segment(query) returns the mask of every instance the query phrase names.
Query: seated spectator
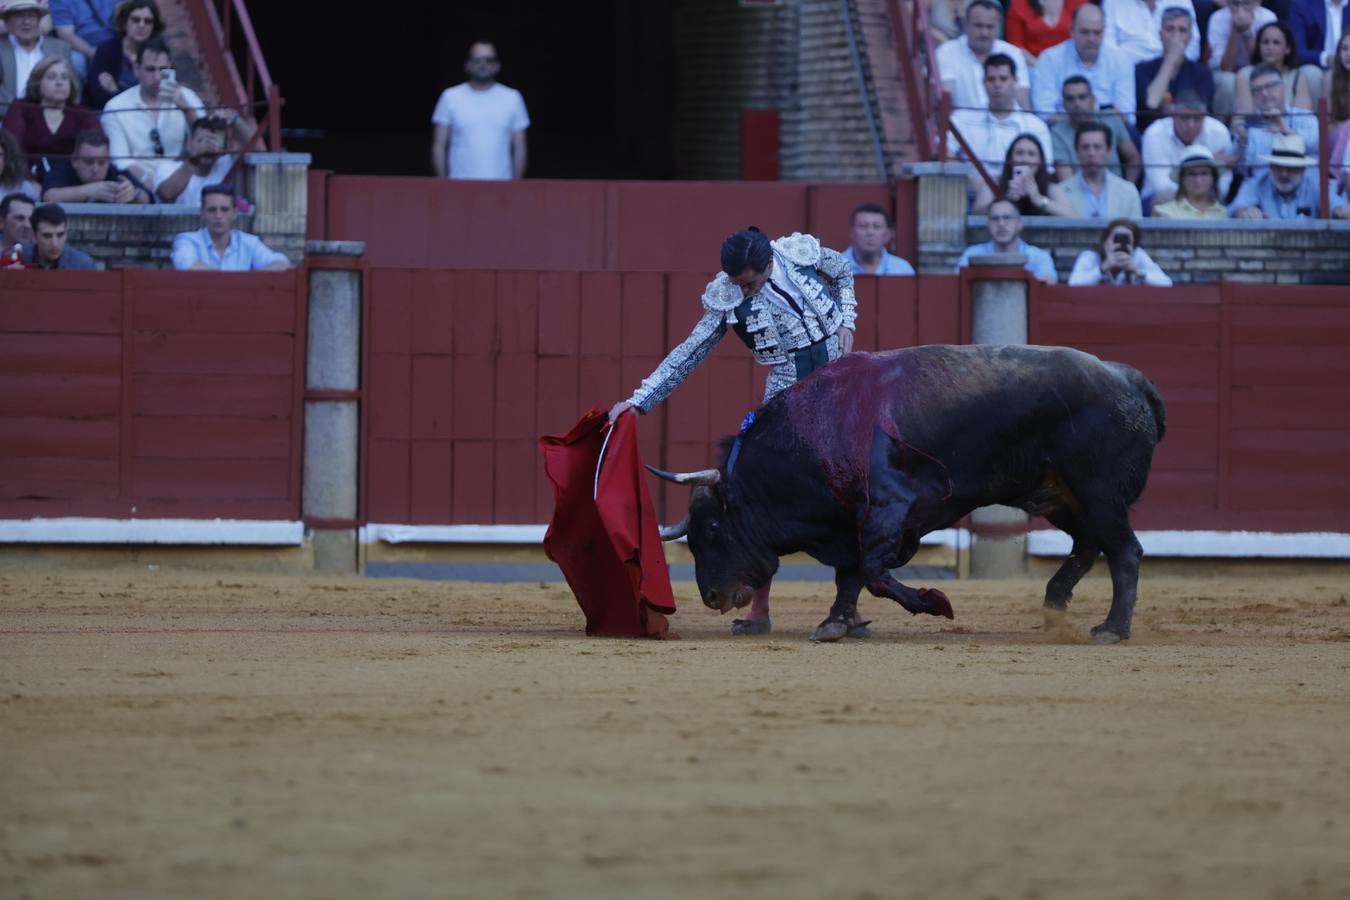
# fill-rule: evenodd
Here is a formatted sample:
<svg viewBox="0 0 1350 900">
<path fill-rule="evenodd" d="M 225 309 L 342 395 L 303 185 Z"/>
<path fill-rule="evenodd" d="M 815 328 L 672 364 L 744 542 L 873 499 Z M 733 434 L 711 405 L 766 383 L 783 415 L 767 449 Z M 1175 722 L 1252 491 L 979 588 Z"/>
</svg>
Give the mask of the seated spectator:
<svg viewBox="0 0 1350 900">
<path fill-rule="evenodd" d="M 22 257 L 24 248 L 33 241 L 31 218 L 36 204 L 25 194 L 15 192 L 0 198 L 0 268 L 24 268 Z"/>
<path fill-rule="evenodd" d="M 13 135 L 0 127 L 0 195 L 7 195 L 13 193 L 22 193 L 30 197 L 35 201 L 40 199 L 40 188 L 31 178 L 26 158 Z"/>
<path fill-rule="evenodd" d="M 1272 66 L 1263 64 L 1253 67 L 1250 80 L 1253 98 L 1257 111 L 1251 115 L 1234 117 L 1233 132 L 1242 161 L 1252 175 L 1264 169 L 1263 159 L 1271 153 L 1275 139 L 1281 135 L 1297 134 L 1302 138 L 1303 146 L 1316 158 L 1319 133 L 1316 115 L 1290 106 L 1285 101 L 1285 85 L 1279 72 Z"/>
<path fill-rule="evenodd" d="M 204 227 L 196 232 L 181 233 L 174 238 L 171 261 L 176 270 L 212 270 L 223 271 L 282 270 L 292 267 L 285 255 L 271 249 L 257 236 L 233 229 L 238 214 L 234 187 L 217 183 L 202 189 L 201 217 Z"/>
<path fill-rule="evenodd" d="M 1133 220 L 1121 218 L 1112 221 L 1103 229 L 1098 250 L 1086 250 L 1077 258 L 1068 282 L 1070 286 L 1141 284 L 1156 286 L 1172 286 L 1172 280 L 1141 247 L 1141 231 Z"/>
<path fill-rule="evenodd" d="M 146 186 L 128 174 L 111 166 L 108 137 L 100 130 L 96 128 L 83 131 L 77 136 L 72 158 L 58 162 L 44 180 L 42 198 L 48 202 L 125 203 L 145 204 L 153 202 L 153 196 Z"/>
<path fill-rule="evenodd" d="M 222 116 L 207 116 L 193 122 L 185 148 L 183 160 L 174 166 L 163 165 L 156 174 L 156 194 L 162 202 L 170 203 L 200 205 L 202 188 L 209 184 L 222 183 L 234 165 L 236 155 L 225 152 L 227 135 L 231 127 Z M 253 129 L 246 120 L 236 117 L 233 123 L 244 145 L 252 137 Z"/>
<path fill-rule="evenodd" d="M 1273 67 L 1280 73 L 1285 85 L 1285 93 L 1292 106 L 1311 111 L 1315 109 L 1315 98 L 1321 94 L 1323 71 L 1315 65 L 1300 65 L 1290 29 L 1284 22 L 1267 23 L 1258 29 L 1254 48 L 1249 58 L 1249 64 L 1238 70 L 1235 82 L 1234 113 L 1247 114 L 1256 111 L 1250 86 L 1250 79 L 1253 68 L 1264 63 Z"/>
<path fill-rule="evenodd" d="M 991 170 L 1001 162 L 1013 140 L 1020 134 L 1032 134 L 1046 147 L 1050 147 L 1050 136 L 1044 122 L 1034 114 L 1015 109 L 1014 61 L 1006 55 L 997 52 L 987 57 L 984 63 L 985 77 L 984 83 L 989 105 L 984 110 L 962 109 L 953 111 L 950 122 L 960 133 L 985 168 Z M 948 133 L 948 151 L 953 157 L 964 158 L 966 154 L 954 134 Z M 979 175 L 972 173 L 972 186 L 978 186 Z"/>
<path fill-rule="evenodd" d="M 1058 277 L 1053 258 L 1046 250 L 1029 244 L 1021 239 L 1023 220 L 1016 204 L 1006 198 L 1000 197 L 990 204 L 987 223 L 991 241 L 967 247 L 958 260 L 956 267 L 958 271 L 968 265 L 972 256 L 1006 253 L 1018 253 L 1025 257 L 1024 269 L 1045 284 L 1056 284 Z"/>
<path fill-rule="evenodd" d="M 1040 55 L 1033 74 L 1034 113 L 1053 119 L 1064 109 L 1061 103 L 1061 88 L 1070 77 L 1083 77 L 1090 85 L 1098 107 L 1105 113 L 1114 112 L 1128 118 L 1134 115 L 1136 104 L 1133 80 L 1133 63 L 1113 45 L 1103 45 L 1104 21 L 1100 6 L 1090 3 L 1078 8 L 1074 15 L 1069 40 L 1049 48 Z"/>
<path fill-rule="evenodd" d="M 1111 219 L 1124 217 L 1137 218 L 1142 215 L 1141 200 L 1137 189 L 1133 184 L 1109 172 L 1106 166 L 1112 139 L 1111 129 L 1101 123 L 1087 123 L 1078 127 L 1075 136 L 1075 147 L 1080 164 L 1078 174 L 1060 184 L 1077 217 Z"/>
<path fill-rule="evenodd" d="M 1074 211 L 1059 184 L 1050 181 L 1046 171 L 1045 154 L 1038 138 L 1030 134 L 1022 134 L 1015 139 L 1006 153 L 998 182 L 998 195 L 1012 201 L 1023 215 L 1074 216 Z M 988 185 L 981 181 L 975 197 L 973 212 L 978 214 L 987 210 L 994 197 Z"/>
<path fill-rule="evenodd" d="M 67 244 L 67 214 L 59 204 L 45 204 L 35 209 L 31 217 L 31 224 L 34 237 L 33 243 L 24 247 L 23 258 L 26 268 L 57 270 L 96 270 L 100 268 L 91 256 L 83 251 Z"/>
<path fill-rule="evenodd" d="M 1245 180 L 1228 210 L 1234 218 L 1253 219 L 1289 219 L 1318 217 L 1320 209 L 1316 159 L 1306 155 L 1303 139 L 1296 133 L 1276 135 L 1270 153 L 1260 158 L 1267 166 L 1256 175 Z"/>
<path fill-rule="evenodd" d="M 1189 12 L 1192 23 L 1196 21 L 1195 8 L 1190 0 L 1156 0 L 1151 4 L 1141 0 L 1101 0 L 1106 25 L 1105 36 L 1107 44 L 1115 44 L 1135 65 L 1163 55 L 1164 49 L 1161 39 L 1163 14 L 1169 8 L 1181 8 Z M 1185 49 L 1185 57 L 1194 62 L 1200 60 L 1200 31 L 1196 28 L 1191 30 L 1188 43 Z"/>
<path fill-rule="evenodd" d="M 1110 172 L 1136 184 L 1143 170 L 1140 152 L 1120 116 L 1115 114 L 1097 114 L 1096 99 L 1086 78 L 1078 74 L 1066 79 L 1061 92 L 1065 116 L 1050 127 L 1055 175 L 1061 182 L 1073 176 L 1078 164 L 1075 142 L 1076 129 L 1083 124 L 1096 123 L 1104 125 L 1111 131 L 1111 137 L 1107 166 Z"/>
<path fill-rule="evenodd" d="M 854 274 L 911 276 L 916 273 L 907 261 L 888 252 L 887 248 L 894 236 L 892 218 L 883 207 L 874 203 L 863 203 L 853 211 L 850 230 L 851 244 L 842 254 L 851 263 Z"/>
<path fill-rule="evenodd" d="M 0 39 L 0 109 L 4 109 L 24 92 L 33 68 L 47 57 L 58 57 L 70 63 L 72 51 L 69 44 L 57 37 L 46 36 L 41 31 L 41 24 L 45 16 L 45 9 L 33 0 L 10 0 L 0 11 L 0 17 L 8 34 L 7 38 Z"/>
<path fill-rule="evenodd" d="M 1275 14 L 1261 5 L 1257 0 L 1228 0 L 1228 5 L 1217 10 L 1210 16 L 1207 29 L 1207 41 L 1209 49 L 1209 64 L 1212 70 L 1215 89 L 1213 107 L 1214 115 L 1226 118 L 1234 111 L 1237 71 L 1248 63 L 1257 50 L 1257 32 L 1264 26 L 1276 21 Z"/>
<path fill-rule="evenodd" d="M 1299 59 L 1304 64 L 1315 65 L 1325 69 L 1329 68 L 1340 35 L 1350 31 L 1350 0 L 1293 0 L 1290 12 L 1289 21 Z"/>
<path fill-rule="evenodd" d="M 73 50 L 72 61 L 75 72 L 83 81 L 87 78 L 90 61 L 97 45 L 113 37 L 113 20 L 119 0 L 50 0 L 50 15 L 55 35 L 69 43 Z"/>
<path fill-rule="evenodd" d="M 1035 64 L 1037 57 L 1050 47 L 1068 40 L 1071 22 L 1075 12 L 1088 0 L 1009 0 L 1005 23 L 1005 38 L 1027 54 L 1029 63 Z"/>
<path fill-rule="evenodd" d="M 44 36 L 52 35 L 54 30 L 52 26 L 49 10 L 49 0 L 38 0 L 40 18 L 39 23 L 39 33 Z M 0 38 L 6 37 L 9 33 L 2 14 L 6 3 L 0 2 Z"/>
<path fill-rule="evenodd" d="M 1227 196 L 1231 174 L 1227 169 L 1237 163 L 1237 156 L 1231 152 L 1232 139 L 1227 128 L 1219 121 L 1205 114 L 1203 102 L 1193 94 L 1184 93 L 1172 103 L 1170 116 L 1155 122 L 1144 132 L 1141 143 L 1145 174 L 1142 196 L 1154 204 L 1168 202 L 1173 196 L 1177 187 L 1168 176 L 1192 145 L 1200 145 L 1209 149 L 1223 168 L 1219 186 L 1221 196 Z"/>
<path fill-rule="evenodd" d="M 144 183 L 152 186 L 154 172 L 163 161 L 179 158 L 186 140 L 190 124 L 206 112 L 200 98 L 190 89 L 163 77 L 165 70 L 171 69 L 169 49 L 161 37 L 149 38 L 138 50 L 137 69 L 138 85 L 114 96 L 105 106 L 102 116 L 103 129 L 109 135 L 113 164 L 127 170 Z"/>
<path fill-rule="evenodd" d="M 93 112 L 76 105 L 79 86 L 68 61 L 57 57 L 47 57 L 32 69 L 23 98 L 15 100 L 3 118 L 3 127 L 15 136 L 39 178 L 44 176 L 59 159 L 69 156 L 73 150 L 75 136 L 85 129 L 98 127 L 98 118 Z"/>
<path fill-rule="evenodd" d="M 1173 219 L 1220 219 L 1229 217 L 1219 195 L 1219 168 L 1210 150 L 1203 146 L 1194 146 L 1187 149 L 1181 161 L 1170 175 L 1177 187 L 1173 199 L 1153 207 L 1153 217 Z"/>
<path fill-rule="evenodd" d="M 1003 54 L 1014 60 L 1016 71 L 1018 101 L 1024 109 L 1030 106 L 1030 79 L 1027 66 L 1019 50 L 1008 42 L 997 39 L 1003 9 L 993 0 L 971 0 L 967 8 L 964 34 L 939 46 L 935 55 L 944 91 L 951 95 L 953 108 L 988 109 L 988 99 L 984 87 L 984 62 L 991 54 Z"/>
<path fill-rule="evenodd" d="M 93 55 L 86 90 L 86 102 L 92 108 L 101 110 L 112 97 L 138 84 L 136 54 L 144 42 L 163 33 L 165 24 L 155 0 L 125 0 L 117 9 L 113 22 L 115 35 L 97 46 Z"/>
<path fill-rule="evenodd" d="M 1144 130 L 1155 120 L 1165 114 L 1166 103 L 1169 98 L 1178 96 L 1182 91 L 1192 91 L 1202 99 L 1207 110 L 1212 106 L 1214 92 L 1213 77 L 1209 68 L 1186 57 L 1186 49 L 1194 29 L 1191 14 L 1188 10 L 1170 6 L 1162 12 L 1161 40 L 1163 47 L 1162 55 L 1136 65 L 1134 79 L 1136 94 L 1138 128 Z"/>
</svg>

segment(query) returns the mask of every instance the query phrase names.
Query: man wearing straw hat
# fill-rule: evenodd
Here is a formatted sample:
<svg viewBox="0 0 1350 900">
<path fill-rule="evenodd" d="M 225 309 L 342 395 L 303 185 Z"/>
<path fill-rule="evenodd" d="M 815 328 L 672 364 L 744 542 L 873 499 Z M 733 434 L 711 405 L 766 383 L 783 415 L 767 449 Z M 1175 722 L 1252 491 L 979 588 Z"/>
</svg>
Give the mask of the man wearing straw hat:
<svg viewBox="0 0 1350 900">
<path fill-rule="evenodd" d="M 0 36 L 0 113 L 25 92 L 29 75 L 39 62 L 50 56 L 57 56 L 71 64 L 72 51 L 69 43 L 57 37 L 43 36 L 40 32 L 40 23 L 45 11 L 36 0 L 0 0 L 0 16 L 8 32 L 8 36 Z"/>
<path fill-rule="evenodd" d="M 1230 213 L 1234 218 L 1255 219 L 1281 219 L 1314 218 L 1319 217 L 1319 190 L 1316 160 L 1306 155 L 1304 140 L 1298 133 L 1276 135 L 1270 153 L 1260 157 L 1261 162 L 1268 164 L 1268 168 L 1244 182 L 1230 208 Z"/>
</svg>

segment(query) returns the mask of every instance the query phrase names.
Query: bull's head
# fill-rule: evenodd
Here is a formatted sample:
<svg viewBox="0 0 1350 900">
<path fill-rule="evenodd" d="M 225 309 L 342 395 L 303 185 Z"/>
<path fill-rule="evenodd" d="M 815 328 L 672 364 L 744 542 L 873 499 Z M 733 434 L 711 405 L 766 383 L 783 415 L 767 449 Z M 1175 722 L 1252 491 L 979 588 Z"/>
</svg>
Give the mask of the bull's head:
<svg viewBox="0 0 1350 900">
<path fill-rule="evenodd" d="M 676 526 L 661 527 L 661 537 L 665 542 L 687 536 L 695 562 L 696 581 L 705 606 L 724 612 L 747 605 L 754 590 L 766 584 L 777 569 L 778 559 L 775 553 L 751 540 L 730 500 L 730 487 L 721 481 L 719 469 L 712 469 L 691 473 L 674 473 L 647 466 L 650 471 L 667 481 L 694 486 L 690 499 L 688 516 Z"/>
</svg>

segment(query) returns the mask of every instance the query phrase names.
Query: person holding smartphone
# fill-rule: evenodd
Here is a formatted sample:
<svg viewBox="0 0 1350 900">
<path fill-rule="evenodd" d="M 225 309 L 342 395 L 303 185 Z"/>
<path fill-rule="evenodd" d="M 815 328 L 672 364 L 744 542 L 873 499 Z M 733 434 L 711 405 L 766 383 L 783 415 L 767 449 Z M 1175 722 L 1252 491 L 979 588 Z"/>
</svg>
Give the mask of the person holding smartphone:
<svg viewBox="0 0 1350 900">
<path fill-rule="evenodd" d="M 115 96 L 105 105 L 101 118 L 103 128 L 109 138 L 113 165 L 129 172 L 148 187 L 154 188 L 162 171 L 170 171 L 177 166 L 192 123 L 206 114 L 203 102 L 191 89 L 178 84 L 171 62 L 169 48 L 161 37 L 151 37 L 137 50 L 137 69 L 138 85 Z"/>
<path fill-rule="evenodd" d="M 1069 286 L 1113 284 L 1142 284 L 1154 286 L 1170 286 L 1174 283 L 1140 246 L 1141 234 L 1139 226 L 1133 220 L 1121 218 L 1110 221 L 1102 231 L 1098 250 L 1085 250 L 1078 258 L 1068 281 Z"/>
</svg>

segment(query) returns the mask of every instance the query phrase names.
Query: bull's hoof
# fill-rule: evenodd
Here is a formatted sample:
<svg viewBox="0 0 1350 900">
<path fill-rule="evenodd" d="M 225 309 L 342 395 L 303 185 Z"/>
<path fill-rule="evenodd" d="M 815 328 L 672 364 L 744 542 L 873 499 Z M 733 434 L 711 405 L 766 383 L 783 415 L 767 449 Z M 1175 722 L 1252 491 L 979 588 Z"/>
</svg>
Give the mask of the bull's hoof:
<svg viewBox="0 0 1350 900">
<path fill-rule="evenodd" d="M 1121 633 L 1104 623 L 1096 626 L 1091 629 L 1091 636 L 1094 643 L 1103 644 L 1113 644 L 1128 640 L 1129 636 L 1129 632 Z"/>
<path fill-rule="evenodd" d="M 870 621 L 850 623 L 845 634 L 847 638 L 862 639 L 870 638 L 872 633 L 869 627 Z"/>
<path fill-rule="evenodd" d="M 814 642 L 831 642 L 836 641 L 847 635 L 850 625 L 847 621 L 825 621 L 810 635 L 810 640 Z"/>
<path fill-rule="evenodd" d="M 762 619 L 737 619 L 733 621 L 731 632 L 733 636 L 744 636 L 765 635 L 770 633 L 772 628 L 770 619 L 766 617 Z"/>
<path fill-rule="evenodd" d="M 925 611 L 932 615 L 944 617 L 950 619 L 954 619 L 954 611 L 947 596 L 940 590 L 928 588 L 920 588 L 917 593 L 926 606 Z"/>
</svg>

